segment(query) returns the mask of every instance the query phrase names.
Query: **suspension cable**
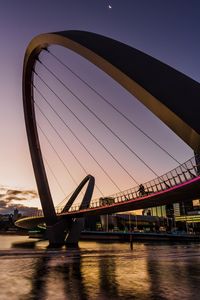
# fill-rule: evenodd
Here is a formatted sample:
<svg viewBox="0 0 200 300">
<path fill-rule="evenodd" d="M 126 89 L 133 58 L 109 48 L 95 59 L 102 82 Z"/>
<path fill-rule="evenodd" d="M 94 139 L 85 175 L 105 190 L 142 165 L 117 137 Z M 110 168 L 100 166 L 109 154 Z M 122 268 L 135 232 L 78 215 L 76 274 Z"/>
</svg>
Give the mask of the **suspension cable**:
<svg viewBox="0 0 200 300">
<path fill-rule="evenodd" d="M 37 103 L 36 103 L 34 99 L 32 97 L 32 100 L 35 104 L 40 112 L 44 117 L 50 125 L 54 130 L 59 137 L 62 141 L 65 146 L 77 162 L 86 175 L 88 175 L 88 172 L 87 171 L 82 164 L 79 159 L 75 156 L 73 152 L 69 147 L 65 141 L 53 125 L 52 123 L 46 116 Z M 103 193 L 97 185 L 96 186 L 96 187 L 102 196 L 104 197 L 104 194 Z"/>
<path fill-rule="evenodd" d="M 78 185 L 78 184 L 70 172 L 68 168 L 63 160 L 58 153 L 55 148 L 52 144 L 51 142 L 44 131 L 39 124 L 39 122 L 37 122 L 37 125 L 40 130 L 47 141 L 48 143 L 56 154 L 62 164 L 69 175 L 74 183 L 76 184 L 74 185 Z"/>
<path fill-rule="evenodd" d="M 65 121 L 65 124 L 68 129 L 72 134 L 78 141 L 85 150 L 92 158 L 104 173 L 110 180 L 113 184 L 119 191 L 120 193 L 121 191 L 121 190 L 117 184 L 116 184 L 112 178 L 107 172 L 95 158 L 82 142 L 77 136 L 74 132 L 66 123 Z M 49 120 L 44 113 L 38 104 L 35 102 L 36 105 L 42 114 L 49 122 L 53 127 L 55 129 L 51 122 Z"/>
<path fill-rule="evenodd" d="M 77 186 L 78 184 L 70 172 L 65 163 L 58 153 L 55 148 L 52 144 L 48 137 L 39 124 L 39 122 L 37 122 L 37 125 L 40 130 L 50 146 L 51 146 L 53 150 L 56 154 L 60 161 L 63 165 L 69 175 L 70 176 L 72 180 L 75 184 Z M 56 207 L 56 208 L 60 207 L 63 203 L 65 203 L 67 199 L 73 192 L 72 192 L 66 196 Z M 82 190 L 81 193 L 83 194 Z M 46 159 L 45 161 L 47 161 Z"/>
<path fill-rule="evenodd" d="M 69 197 L 72 195 L 73 191 L 71 193 L 67 195 L 64 199 L 55 206 L 56 209 L 57 207 L 57 209 L 61 207 L 62 208 L 65 204 Z"/>
<path fill-rule="evenodd" d="M 53 53 L 47 48 L 43 49 L 45 50 L 53 57 L 63 66 L 69 71 L 83 83 L 97 95 L 106 103 L 111 107 L 118 113 L 127 121 L 139 131 L 147 138 L 164 152 L 177 163 L 180 165 L 181 163 L 171 154 L 156 141 L 128 117 L 115 106 L 99 92 L 95 89 L 86 81 L 81 77 L 74 71 L 61 60 Z"/>
<path fill-rule="evenodd" d="M 44 67 L 53 77 L 63 85 L 79 102 L 93 115 L 113 134 L 126 148 L 142 162 L 155 176 L 159 178 L 159 176 L 144 160 L 134 151 L 115 133 L 105 122 L 100 119 L 97 114 L 93 112 L 93 110 L 88 107 L 72 90 L 67 87 L 65 83 L 64 83 L 46 66 L 38 59 L 37 59 L 40 64 L 44 66 Z M 56 94 L 46 83 L 39 74 L 36 73 L 34 69 L 33 72 L 37 75 L 52 92 Z"/>
<path fill-rule="evenodd" d="M 62 158 L 60 156 L 51 142 L 48 137 L 39 124 L 39 122 L 37 122 L 37 125 L 40 130 L 41 131 L 43 135 L 46 139 L 48 143 L 52 148 L 56 155 L 59 159 L 60 161 L 63 165 L 67 172 L 71 178 L 72 180 L 75 184 L 77 186 L 78 184 L 70 172 Z M 65 203 L 66 199 L 73 193 L 71 193 L 63 199 L 56 207 L 61 205 L 61 203 Z M 96 184 L 95 185 L 97 188 Z M 82 191 L 81 192 L 83 195 Z"/>
<path fill-rule="evenodd" d="M 43 156 L 46 164 L 48 167 L 56 182 L 60 189 L 66 198 L 66 194 L 58 180 L 53 171 L 46 158 L 44 157 L 46 156 Z"/>
<path fill-rule="evenodd" d="M 117 159 L 106 147 L 92 132 L 78 117 L 64 102 L 56 93 L 56 96 L 61 102 L 71 113 L 81 124 L 90 134 L 102 147 L 112 158 L 124 171 L 138 186 L 138 182 L 136 180 L 125 168 Z M 61 117 L 54 108 L 49 102 L 40 90 L 33 84 L 33 85 L 35 89 L 40 95 L 44 100 L 51 108 L 54 112 L 61 120 L 64 124 L 66 124 L 65 123 Z"/>
<path fill-rule="evenodd" d="M 48 167 L 48 168 L 53 176 L 58 186 L 64 195 L 65 197 L 56 207 L 55 205 L 55 209 L 58 209 L 61 205 L 61 204 L 65 203 L 67 199 L 73 192 L 72 192 L 66 196 L 66 194 L 58 180 L 56 176 L 55 175 L 55 174 L 49 164 L 47 158 L 46 160 L 45 156 L 43 156 L 46 164 Z"/>
</svg>

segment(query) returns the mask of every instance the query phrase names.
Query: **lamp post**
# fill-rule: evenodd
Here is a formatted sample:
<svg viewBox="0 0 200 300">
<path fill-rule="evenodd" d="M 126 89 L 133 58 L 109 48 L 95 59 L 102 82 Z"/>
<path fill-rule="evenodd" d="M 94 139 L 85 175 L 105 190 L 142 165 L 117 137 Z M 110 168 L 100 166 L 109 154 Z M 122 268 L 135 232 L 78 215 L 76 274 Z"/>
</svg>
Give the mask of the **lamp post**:
<svg viewBox="0 0 200 300">
<path fill-rule="evenodd" d="M 131 231 L 131 214 L 129 212 L 129 231 Z"/>
<path fill-rule="evenodd" d="M 135 222 L 135 227 L 137 230 L 137 224 L 138 226 L 137 222 L 138 224 L 137 220 L 137 216 L 138 215 L 134 214 Z"/>
</svg>

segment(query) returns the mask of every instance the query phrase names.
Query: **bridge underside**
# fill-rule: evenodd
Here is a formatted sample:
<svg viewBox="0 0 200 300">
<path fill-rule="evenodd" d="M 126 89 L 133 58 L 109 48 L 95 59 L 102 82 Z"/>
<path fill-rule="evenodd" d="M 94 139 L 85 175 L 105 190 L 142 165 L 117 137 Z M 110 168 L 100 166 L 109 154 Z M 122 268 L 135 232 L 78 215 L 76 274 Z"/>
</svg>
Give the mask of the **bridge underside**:
<svg viewBox="0 0 200 300">
<path fill-rule="evenodd" d="M 183 140 L 197 153 L 200 151 L 200 127 L 199 116 L 200 106 L 199 102 L 200 88 L 200 84 L 182 73 L 154 58 L 138 50 L 120 42 L 104 36 L 88 32 L 78 31 L 65 31 L 46 35 L 46 40 L 48 45 L 48 39 L 76 52 L 95 64 L 114 79 L 131 93 L 178 135 Z"/>
<path fill-rule="evenodd" d="M 116 204 L 110 205 L 106 207 L 101 207 L 97 209 L 92 209 L 82 214 L 87 215 L 104 214 L 108 214 L 127 211 L 142 209 L 159 206 L 175 203 L 181 202 L 185 202 L 196 199 L 196 198 L 200 197 L 200 177 L 196 178 L 183 184 L 174 187 L 167 190 L 139 198 L 131 200 Z M 76 215 L 72 213 L 73 217 Z"/>
</svg>

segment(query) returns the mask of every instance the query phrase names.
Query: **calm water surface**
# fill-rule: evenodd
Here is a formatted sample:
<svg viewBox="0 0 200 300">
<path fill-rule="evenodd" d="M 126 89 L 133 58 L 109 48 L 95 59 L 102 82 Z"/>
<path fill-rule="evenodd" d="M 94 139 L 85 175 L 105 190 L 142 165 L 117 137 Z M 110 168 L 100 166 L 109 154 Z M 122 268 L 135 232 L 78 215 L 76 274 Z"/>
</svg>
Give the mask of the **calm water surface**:
<svg viewBox="0 0 200 300">
<path fill-rule="evenodd" d="M 199 290 L 200 282 L 200 244 L 175 244 L 171 245 L 163 244 L 148 244 L 138 243 L 133 245 L 133 251 L 128 243 L 110 243 L 80 242 L 79 249 L 46 250 L 46 242 L 38 242 L 34 245 L 29 243 L 31 240 L 25 237 L 0 235 L 0 300 L 15 299 L 19 300 L 48 299 L 57 300 L 92 299 L 96 300 L 127 299 L 139 300 L 166 299 L 174 300 L 178 299 L 185 300 L 192 300 L 200 299 L 200 294 Z"/>
</svg>

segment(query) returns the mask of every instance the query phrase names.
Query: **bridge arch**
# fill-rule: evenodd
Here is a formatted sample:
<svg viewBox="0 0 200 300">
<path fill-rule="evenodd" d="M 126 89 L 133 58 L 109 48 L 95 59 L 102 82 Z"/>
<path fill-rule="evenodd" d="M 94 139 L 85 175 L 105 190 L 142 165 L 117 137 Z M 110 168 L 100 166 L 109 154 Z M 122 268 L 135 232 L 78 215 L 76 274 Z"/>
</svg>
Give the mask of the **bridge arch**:
<svg viewBox="0 0 200 300">
<path fill-rule="evenodd" d="M 90 201 L 93 193 L 95 182 L 95 178 L 91 175 L 87 175 L 81 182 L 73 193 L 72 195 L 66 204 L 62 211 L 63 212 L 64 212 L 68 211 L 70 207 L 71 207 L 73 203 L 76 199 L 79 194 L 87 182 L 88 182 L 88 185 L 84 194 L 80 207 L 80 209 L 84 209 L 89 207 Z"/>
<path fill-rule="evenodd" d="M 23 77 L 23 97 L 25 120 L 30 151 L 38 189 L 43 209 L 47 225 L 53 225 L 56 221 L 56 215 L 51 196 L 45 171 L 40 147 L 35 118 L 34 105 L 32 100 L 33 94 L 33 89 L 31 84 L 33 75 L 32 71 L 39 53 L 50 45 L 55 44 L 68 48 L 84 57 L 107 73 L 140 101 L 156 115 L 196 152 L 200 152 L 200 128 L 199 115 L 200 107 L 199 102 L 200 88 L 200 84 L 188 77 L 154 58 L 118 41 L 94 33 L 79 31 L 63 31 L 65 32 L 52 33 L 39 35 L 32 40 L 27 48 L 24 60 Z"/>
</svg>

